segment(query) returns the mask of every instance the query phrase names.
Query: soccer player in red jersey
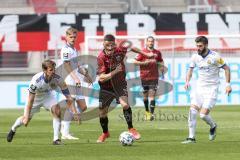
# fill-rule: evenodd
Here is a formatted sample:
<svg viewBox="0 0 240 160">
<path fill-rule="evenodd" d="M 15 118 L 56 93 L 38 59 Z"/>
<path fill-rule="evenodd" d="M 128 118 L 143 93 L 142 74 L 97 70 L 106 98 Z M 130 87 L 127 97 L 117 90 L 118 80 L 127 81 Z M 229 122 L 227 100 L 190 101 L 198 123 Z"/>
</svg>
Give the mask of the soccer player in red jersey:
<svg viewBox="0 0 240 160">
<path fill-rule="evenodd" d="M 128 49 L 136 53 L 142 54 L 148 57 L 152 57 L 154 55 L 150 53 L 147 54 L 136 48 L 131 47 L 127 48 L 122 46 L 118 47 L 116 45 L 114 36 L 110 34 L 104 36 L 104 40 L 103 44 L 104 48 L 99 54 L 97 59 L 98 67 L 97 73 L 99 77 L 100 92 L 99 95 L 99 110 L 100 124 L 102 128 L 103 132 L 98 139 L 97 142 L 100 143 L 104 142 L 110 135 L 108 129 L 108 119 L 107 112 L 108 114 L 108 109 L 113 99 L 117 98 L 123 108 L 123 113 L 128 126 L 129 132 L 132 133 L 135 139 L 140 139 L 140 135 L 137 130 L 133 128 L 132 119 L 132 111 L 129 105 L 128 100 L 127 83 L 125 79 L 126 74 L 124 62 L 124 59 Z"/>
<path fill-rule="evenodd" d="M 142 50 L 144 51 L 142 52 L 154 54 L 154 55 L 155 56 L 150 58 L 141 54 L 137 55 L 134 62 L 135 64 L 140 66 L 140 76 L 142 84 L 143 90 L 143 97 L 146 114 L 145 112 L 145 119 L 148 120 L 154 120 L 155 99 L 158 84 L 159 74 L 159 69 L 162 75 L 164 71 L 164 62 L 160 51 L 155 49 L 154 46 L 154 37 L 150 36 L 146 39 L 146 48 Z M 149 99 L 150 101 L 150 113 L 149 110 Z"/>
</svg>

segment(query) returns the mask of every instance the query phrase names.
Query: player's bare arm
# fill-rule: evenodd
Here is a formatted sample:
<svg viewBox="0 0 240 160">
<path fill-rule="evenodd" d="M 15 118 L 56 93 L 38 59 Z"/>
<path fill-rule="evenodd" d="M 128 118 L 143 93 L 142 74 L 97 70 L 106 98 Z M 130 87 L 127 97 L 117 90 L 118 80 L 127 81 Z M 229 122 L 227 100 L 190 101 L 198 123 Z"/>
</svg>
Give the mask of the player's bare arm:
<svg viewBox="0 0 240 160">
<path fill-rule="evenodd" d="M 116 69 L 111 72 L 107 74 L 103 73 L 102 72 L 99 76 L 99 81 L 101 82 L 105 82 L 109 80 L 118 73 L 122 71 L 123 71 L 122 65 L 120 64 L 115 68 Z"/>
<path fill-rule="evenodd" d="M 147 65 L 152 61 L 150 60 L 146 59 L 148 60 L 142 61 L 133 60 L 133 63 L 136 65 L 143 66 Z"/>
<path fill-rule="evenodd" d="M 90 84 L 91 86 L 93 84 L 93 80 L 92 79 L 88 73 L 88 70 L 84 67 L 79 66 L 78 69 L 79 67 L 79 73 L 83 75 L 85 78 L 86 82 Z"/>
<path fill-rule="evenodd" d="M 73 69 L 71 65 L 70 61 L 66 61 L 65 63 L 64 61 L 64 67 L 66 70 L 74 80 L 77 86 L 80 86 L 81 84 L 80 80 L 79 79 L 75 73 L 74 74 Z"/>
<path fill-rule="evenodd" d="M 27 126 L 30 120 L 29 116 L 32 108 L 35 97 L 35 94 L 30 92 L 29 91 L 27 106 L 26 107 L 26 111 L 23 117 L 23 123 L 26 127 Z"/>
<path fill-rule="evenodd" d="M 154 56 L 154 54 L 152 53 L 146 53 L 139 49 L 135 47 L 132 47 L 130 51 L 134 52 L 135 53 L 141 54 L 149 58 L 155 57 Z"/>
<path fill-rule="evenodd" d="M 61 83 L 60 82 L 59 86 L 61 89 L 61 90 L 67 101 L 67 107 L 71 109 L 70 110 L 74 113 L 74 118 L 73 116 L 74 120 L 76 120 L 79 124 L 80 122 L 80 116 L 73 104 L 73 100 L 71 96 L 67 86 L 65 82 Z"/>
<path fill-rule="evenodd" d="M 193 70 L 195 68 L 189 68 L 189 69 L 186 76 L 186 80 L 184 88 L 187 90 L 189 89 L 190 85 L 190 81 L 192 76 Z"/>
<path fill-rule="evenodd" d="M 230 70 L 229 66 L 225 65 L 224 64 L 223 68 L 225 71 L 226 85 L 226 94 L 229 95 L 231 93 L 232 89 L 230 84 L 231 76 Z"/>
</svg>

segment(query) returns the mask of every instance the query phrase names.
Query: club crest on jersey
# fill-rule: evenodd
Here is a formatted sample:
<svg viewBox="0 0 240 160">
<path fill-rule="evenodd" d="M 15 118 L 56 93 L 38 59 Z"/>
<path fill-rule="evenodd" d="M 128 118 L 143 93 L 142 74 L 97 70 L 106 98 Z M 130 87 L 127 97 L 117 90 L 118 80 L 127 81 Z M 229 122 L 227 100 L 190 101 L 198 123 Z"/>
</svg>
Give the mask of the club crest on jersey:
<svg viewBox="0 0 240 160">
<path fill-rule="evenodd" d="M 122 61 L 122 57 L 119 55 L 117 55 L 116 58 L 117 62 L 121 62 Z"/>
<path fill-rule="evenodd" d="M 213 60 L 209 58 L 207 61 L 208 64 L 214 64 L 214 60 Z"/>
</svg>

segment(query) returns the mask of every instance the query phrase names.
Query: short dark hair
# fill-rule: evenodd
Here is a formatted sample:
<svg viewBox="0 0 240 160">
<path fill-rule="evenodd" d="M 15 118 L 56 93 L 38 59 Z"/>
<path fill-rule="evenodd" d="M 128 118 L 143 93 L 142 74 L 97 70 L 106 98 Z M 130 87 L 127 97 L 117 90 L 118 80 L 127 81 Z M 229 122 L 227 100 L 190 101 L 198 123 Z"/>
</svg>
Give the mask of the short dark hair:
<svg viewBox="0 0 240 160">
<path fill-rule="evenodd" d="M 153 36 L 148 36 L 146 40 L 151 39 L 155 40 Z"/>
<path fill-rule="evenodd" d="M 195 40 L 196 43 L 202 42 L 204 44 L 208 44 L 208 39 L 204 36 L 198 36 Z"/>
<path fill-rule="evenodd" d="M 47 59 L 49 60 L 45 60 L 42 64 L 42 70 L 46 70 L 50 67 L 51 68 L 55 68 L 56 64 L 54 61 Z"/>
<path fill-rule="evenodd" d="M 104 41 L 115 41 L 115 37 L 111 34 L 108 34 L 104 36 Z"/>
</svg>

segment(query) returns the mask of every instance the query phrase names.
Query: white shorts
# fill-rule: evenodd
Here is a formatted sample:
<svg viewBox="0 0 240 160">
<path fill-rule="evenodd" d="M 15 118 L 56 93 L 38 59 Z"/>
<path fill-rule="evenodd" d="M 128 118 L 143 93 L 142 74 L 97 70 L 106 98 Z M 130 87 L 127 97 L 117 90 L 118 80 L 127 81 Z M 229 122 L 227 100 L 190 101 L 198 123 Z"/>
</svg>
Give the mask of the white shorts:
<svg viewBox="0 0 240 160">
<path fill-rule="evenodd" d="M 32 116 L 36 113 L 40 112 L 40 108 L 42 107 L 49 111 L 51 110 L 52 106 L 56 105 L 58 103 L 57 100 L 56 96 L 55 94 L 51 92 L 51 93 L 44 95 L 36 95 L 34 100 L 32 108 L 30 114 L 30 118 L 32 118 Z M 26 112 L 26 106 L 24 110 L 24 116 Z M 28 97 L 27 100 L 26 102 L 28 102 Z"/>
<path fill-rule="evenodd" d="M 84 97 L 82 92 L 80 91 L 81 90 L 72 86 L 76 86 L 76 83 L 75 82 L 69 74 L 66 78 L 66 81 L 65 79 L 66 84 L 71 86 L 73 87 L 68 87 L 70 92 L 71 96 L 77 100 L 85 99 L 85 97 Z M 84 76 L 79 73 L 76 71 L 75 72 L 76 76 L 77 75 L 81 82 L 81 86 L 83 86 L 84 80 Z"/>
<path fill-rule="evenodd" d="M 211 85 L 213 86 L 203 87 L 197 87 L 191 94 L 191 105 L 194 105 L 200 108 L 205 108 L 210 110 L 214 106 L 215 106 L 217 99 L 218 89 L 218 85 Z"/>
</svg>

